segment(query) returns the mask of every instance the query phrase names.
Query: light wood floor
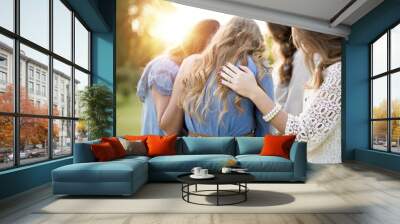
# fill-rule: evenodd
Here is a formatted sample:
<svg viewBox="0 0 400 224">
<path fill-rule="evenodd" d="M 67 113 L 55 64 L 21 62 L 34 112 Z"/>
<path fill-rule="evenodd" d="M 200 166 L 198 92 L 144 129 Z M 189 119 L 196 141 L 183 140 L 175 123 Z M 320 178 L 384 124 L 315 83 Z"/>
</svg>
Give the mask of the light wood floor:
<svg viewBox="0 0 400 224">
<path fill-rule="evenodd" d="M 360 213 L 354 214 L 150 214 L 38 214 L 33 212 L 39 207 L 54 200 L 49 185 L 43 186 L 33 190 L 5 200 L 0 202 L 0 223 L 13 223 L 42 224 L 58 223 L 111 224 L 184 224 L 215 224 L 226 223 L 230 224 L 277 223 L 302 223 L 306 224 L 321 223 L 359 223 L 400 224 L 400 174 L 391 172 L 357 163 L 347 163 L 339 165 L 326 165 L 310 166 L 308 182 L 316 183 L 324 187 L 347 201 L 362 201 L 368 205 Z"/>
</svg>

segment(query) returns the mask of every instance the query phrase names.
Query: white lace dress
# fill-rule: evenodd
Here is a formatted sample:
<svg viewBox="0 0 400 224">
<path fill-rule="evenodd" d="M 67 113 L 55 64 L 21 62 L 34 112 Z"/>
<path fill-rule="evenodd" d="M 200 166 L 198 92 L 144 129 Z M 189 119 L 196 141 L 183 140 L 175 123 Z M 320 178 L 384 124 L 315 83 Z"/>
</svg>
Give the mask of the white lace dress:
<svg viewBox="0 0 400 224">
<path fill-rule="evenodd" d="M 311 90 L 305 90 L 304 95 L 304 109 L 302 113 L 297 116 L 289 114 L 285 130 L 285 134 L 293 134 L 297 136 L 297 141 L 307 142 L 307 153 L 308 161 L 312 163 L 341 163 L 341 78 L 341 63 L 337 62 L 326 69 L 323 74 L 325 79 L 319 89 Z"/>
</svg>

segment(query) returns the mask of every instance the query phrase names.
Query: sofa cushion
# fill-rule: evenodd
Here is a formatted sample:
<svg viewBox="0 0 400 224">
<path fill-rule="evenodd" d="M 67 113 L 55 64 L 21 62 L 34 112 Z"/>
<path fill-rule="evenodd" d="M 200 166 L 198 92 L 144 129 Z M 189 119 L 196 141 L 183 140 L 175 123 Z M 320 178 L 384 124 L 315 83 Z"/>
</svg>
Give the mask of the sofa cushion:
<svg viewBox="0 0 400 224">
<path fill-rule="evenodd" d="M 93 144 L 91 145 L 91 149 L 96 159 L 96 161 L 100 161 L 101 162 L 113 160 L 118 158 L 118 157 L 115 152 L 115 151 L 110 143 L 106 142 L 104 142 L 97 144 Z"/>
<path fill-rule="evenodd" d="M 220 155 L 212 154 L 206 155 L 184 155 L 164 156 L 154 157 L 149 160 L 149 170 L 153 172 L 156 171 L 171 172 L 169 171 L 180 172 L 190 172 L 193 167 L 202 167 L 208 169 L 213 172 L 219 171 L 227 162 L 228 160 L 235 159 L 232 155 L 226 155 L 218 154 Z"/>
<path fill-rule="evenodd" d="M 101 142 L 108 142 L 112 147 L 114 151 L 117 158 L 122 158 L 126 156 L 126 152 L 123 146 L 117 137 L 103 137 L 102 139 L 101 137 Z"/>
<path fill-rule="evenodd" d="M 262 137 L 236 137 L 237 145 L 236 151 L 236 155 L 253 154 L 258 154 L 260 153 L 262 148 L 263 148 L 264 142 L 264 138 Z"/>
<path fill-rule="evenodd" d="M 235 151 L 235 143 L 233 137 L 182 137 L 180 141 L 181 147 L 181 154 L 189 155 L 210 154 L 219 154 L 234 155 Z"/>
<path fill-rule="evenodd" d="M 92 151 L 91 150 L 91 145 L 94 144 L 98 144 L 102 141 L 98 140 L 95 140 L 91 141 L 75 143 L 74 147 L 73 160 L 74 163 L 81 163 L 90 162 L 94 162 L 97 160 L 96 159 Z"/>
<path fill-rule="evenodd" d="M 176 153 L 177 144 L 176 146 L 177 135 L 169 135 L 167 136 L 148 136 L 146 141 L 148 149 L 148 156 L 154 157 L 156 156 L 173 155 L 177 154 Z"/>
<path fill-rule="evenodd" d="M 147 164 L 144 160 L 138 159 L 123 159 L 114 161 L 102 162 L 80 163 L 67 165 L 56 169 L 52 172 L 53 177 L 53 181 L 62 182 L 128 182 L 132 181 L 133 173 L 143 172 L 143 175 L 147 175 Z"/>
<path fill-rule="evenodd" d="M 146 156 L 147 154 L 147 150 L 146 145 L 143 141 L 139 140 L 132 141 L 124 139 L 125 138 L 119 138 L 120 141 L 123 146 L 127 156 L 130 155 L 135 155 Z"/>
<path fill-rule="evenodd" d="M 260 155 L 265 156 L 277 156 L 282 157 L 288 159 L 290 159 L 290 155 L 289 157 L 291 147 L 296 137 L 295 135 L 279 135 L 281 136 L 275 135 L 266 135 L 264 138 L 264 145 L 260 153 Z"/>
<path fill-rule="evenodd" d="M 241 168 L 247 168 L 249 172 L 292 172 L 293 170 L 293 163 L 289 160 L 282 157 L 272 156 L 249 155 L 239 155 L 235 157 L 238 161 Z"/>
</svg>

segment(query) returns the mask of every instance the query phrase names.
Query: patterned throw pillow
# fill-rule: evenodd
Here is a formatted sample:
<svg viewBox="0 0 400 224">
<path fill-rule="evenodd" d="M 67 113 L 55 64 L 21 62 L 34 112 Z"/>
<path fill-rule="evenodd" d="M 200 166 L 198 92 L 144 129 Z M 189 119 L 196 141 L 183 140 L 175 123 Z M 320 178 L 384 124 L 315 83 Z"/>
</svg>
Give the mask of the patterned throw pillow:
<svg viewBox="0 0 400 224">
<path fill-rule="evenodd" d="M 147 154 L 147 150 L 144 142 L 140 140 L 133 141 L 124 139 L 125 138 L 119 138 L 120 141 L 122 145 L 125 150 L 127 155 L 133 155 L 142 156 L 146 156 Z"/>
</svg>

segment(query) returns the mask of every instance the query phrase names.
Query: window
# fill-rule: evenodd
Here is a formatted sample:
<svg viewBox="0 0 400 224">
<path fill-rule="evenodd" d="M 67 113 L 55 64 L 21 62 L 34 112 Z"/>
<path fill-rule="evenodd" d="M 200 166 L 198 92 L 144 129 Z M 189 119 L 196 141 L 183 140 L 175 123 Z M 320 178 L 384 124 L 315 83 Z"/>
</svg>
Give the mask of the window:
<svg viewBox="0 0 400 224">
<path fill-rule="evenodd" d="M 0 71 L 0 84 L 5 85 L 7 84 L 7 75 L 4 71 Z"/>
<path fill-rule="evenodd" d="M 34 85 L 32 81 L 29 81 L 28 84 L 28 92 L 29 94 L 33 94 L 34 92 Z"/>
<path fill-rule="evenodd" d="M 20 34 L 25 38 L 47 49 L 49 48 L 49 13 L 44 13 L 49 11 L 49 0 L 34 0 L 36 1 L 28 0 L 20 0 Z"/>
<path fill-rule="evenodd" d="M 0 3 L 0 26 L 11 31 L 15 30 L 14 29 L 14 19 L 13 21 L 14 15 L 14 0 L 1 0 Z"/>
<path fill-rule="evenodd" d="M 7 81 L 7 68 L 8 70 L 7 61 L 7 56 L 5 54 L 1 53 L 0 54 L 0 91 L 4 92 L 6 91 Z"/>
<path fill-rule="evenodd" d="M 4 169 L 13 167 L 14 165 L 14 140 L 13 142 L 14 136 L 14 126 L 13 117 L 11 116 L 6 116 L 0 115 L 0 125 L 1 123 L 0 135 L 2 138 L 0 141 L 0 169 Z"/>
<path fill-rule="evenodd" d="M 58 157 L 62 156 L 69 155 L 72 153 L 72 121 L 70 120 L 64 120 L 56 119 L 58 120 L 53 120 L 53 144 L 54 148 L 53 153 L 53 157 Z"/>
<path fill-rule="evenodd" d="M 36 69 L 36 74 L 35 72 L 36 75 L 35 76 L 37 81 L 40 81 L 40 70 L 38 69 Z"/>
<path fill-rule="evenodd" d="M 77 135 L 81 139 L 86 139 L 86 125 L 80 121 L 80 113 L 75 112 L 78 108 L 74 107 L 79 99 L 78 93 L 85 87 L 90 85 L 90 32 L 87 27 L 77 16 L 66 1 L 58 0 L 0 0 L 0 26 L 5 29 L 0 29 L 0 170 L 9 169 L 25 165 L 72 155 L 74 143 Z M 14 20 L 20 22 L 14 24 Z M 18 57 L 19 61 L 13 59 Z"/>
<path fill-rule="evenodd" d="M 89 74 L 87 74 L 78 70 L 76 70 L 75 73 L 75 113 L 75 117 L 79 117 L 81 113 L 80 103 L 80 99 L 81 93 L 89 84 Z"/>
<path fill-rule="evenodd" d="M 12 59 L 14 55 L 13 50 L 14 52 L 14 44 L 13 39 L 5 36 L 0 33 L 0 74 L 0 113 L 10 113 L 14 112 L 14 85 L 13 80 L 14 72 L 12 68 Z M 1 7 L 3 3 L 1 0 L 0 7 L 0 13 L 2 11 Z M 0 20 L 1 20 L 4 15 L 0 15 Z M 0 170 L 2 166 L 0 165 Z M 1 165 L 1 161 L 0 159 L 0 163 Z"/>
<path fill-rule="evenodd" d="M 5 68 L 7 67 L 7 56 L 2 54 L 0 54 L 0 67 Z"/>
<path fill-rule="evenodd" d="M 72 12 L 59 0 L 53 0 L 53 30 L 54 52 L 59 55 L 67 59 L 71 60 L 72 36 L 72 25 L 71 21 L 72 17 Z"/>
<path fill-rule="evenodd" d="M 40 84 L 36 84 L 36 95 L 40 95 Z"/>
<path fill-rule="evenodd" d="M 400 153 L 400 91 L 398 87 L 400 86 L 400 24 L 388 30 L 370 45 L 371 59 L 371 85 L 371 149 L 395 153 Z"/>
<path fill-rule="evenodd" d="M 42 96 L 46 97 L 46 86 L 42 85 L 42 91 L 41 92 Z"/>
<path fill-rule="evenodd" d="M 76 64 L 77 64 L 86 69 L 90 68 L 89 67 L 89 33 L 87 30 L 77 18 L 75 18 L 75 60 Z"/>
<path fill-rule="evenodd" d="M 34 79 L 34 75 L 33 68 L 32 66 L 29 66 L 29 72 L 28 70 L 29 79 L 32 80 Z"/>
</svg>

